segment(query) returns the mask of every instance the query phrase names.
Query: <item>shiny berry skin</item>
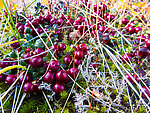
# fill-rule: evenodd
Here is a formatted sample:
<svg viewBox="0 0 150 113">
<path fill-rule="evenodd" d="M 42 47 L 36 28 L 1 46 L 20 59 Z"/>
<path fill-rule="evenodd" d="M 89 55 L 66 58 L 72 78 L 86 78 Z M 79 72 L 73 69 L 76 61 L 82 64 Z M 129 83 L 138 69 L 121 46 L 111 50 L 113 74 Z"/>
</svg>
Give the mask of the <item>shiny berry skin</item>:
<svg viewBox="0 0 150 113">
<path fill-rule="evenodd" d="M 129 53 L 125 53 L 124 55 L 123 53 L 122 60 L 124 63 L 131 61 L 131 57 Z"/>
<path fill-rule="evenodd" d="M 54 18 L 53 17 L 50 21 L 51 26 L 55 25 L 53 24 L 58 24 L 58 19 Z"/>
<path fill-rule="evenodd" d="M 138 40 L 142 42 L 144 42 L 146 38 L 144 35 L 142 35 L 138 37 Z"/>
<path fill-rule="evenodd" d="M 30 94 L 34 92 L 35 90 L 35 86 L 31 83 L 33 82 L 26 82 L 23 87 L 23 91 L 26 93 L 29 93 Z"/>
<path fill-rule="evenodd" d="M 45 55 L 43 52 L 45 51 L 41 48 L 38 48 L 33 51 L 37 54 L 43 53 L 44 54 L 39 55 L 42 57 L 46 56 Z"/>
<path fill-rule="evenodd" d="M 54 45 L 50 47 L 54 52 L 58 52 L 59 51 L 59 47 L 56 45 Z"/>
<path fill-rule="evenodd" d="M 64 21 L 66 19 L 64 15 L 65 14 L 60 14 L 59 18 L 63 19 Z"/>
<path fill-rule="evenodd" d="M 84 58 L 84 54 L 83 51 L 76 51 L 74 52 L 75 58 L 79 59 L 83 59 Z"/>
<path fill-rule="evenodd" d="M 29 61 L 29 62 L 31 66 L 31 67 L 35 68 L 40 67 L 43 63 L 43 59 L 39 56 L 38 56 L 31 58 Z"/>
<path fill-rule="evenodd" d="M 147 39 L 146 42 L 146 46 L 150 51 L 150 39 Z"/>
<path fill-rule="evenodd" d="M 70 68 L 68 72 L 69 74 L 72 78 L 76 78 L 76 76 L 77 76 L 79 72 L 78 68 L 74 67 L 72 68 Z"/>
<path fill-rule="evenodd" d="M 74 21 L 73 26 L 75 29 L 78 29 L 78 26 L 81 25 L 80 22 L 76 21 Z"/>
<path fill-rule="evenodd" d="M 66 49 L 66 45 L 64 43 L 60 43 L 58 47 L 59 47 L 59 51 L 61 51 L 61 52 L 65 50 Z"/>
<path fill-rule="evenodd" d="M 48 23 L 52 18 L 51 14 L 47 14 L 45 17 L 45 19 Z"/>
<path fill-rule="evenodd" d="M 71 18 L 66 21 L 66 25 L 69 26 L 73 25 L 74 22 Z"/>
<path fill-rule="evenodd" d="M 15 25 L 17 29 L 21 26 L 24 25 L 20 22 L 16 23 Z"/>
<path fill-rule="evenodd" d="M 115 19 L 115 15 L 108 15 L 107 18 L 108 21 L 111 21 Z"/>
<path fill-rule="evenodd" d="M 142 28 L 140 27 L 135 27 L 135 32 L 138 33 L 140 31 L 142 31 Z"/>
<path fill-rule="evenodd" d="M 102 25 L 99 29 L 100 32 L 101 30 L 102 34 L 105 30 L 105 27 L 103 26 Z"/>
<path fill-rule="evenodd" d="M 65 23 L 63 19 L 59 18 L 61 19 L 58 19 L 58 26 L 62 27 L 64 24 Z"/>
<path fill-rule="evenodd" d="M 149 89 L 144 86 L 142 87 L 145 92 L 148 96 L 149 98 L 150 96 L 150 90 L 149 92 L 150 88 Z M 142 92 L 142 97 L 143 99 L 147 99 L 146 95 Z"/>
<path fill-rule="evenodd" d="M 29 63 L 29 60 L 31 60 L 26 58 L 32 57 L 31 56 L 29 52 L 24 54 L 23 55 L 23 59 L 27 59 L 24 61 L 27 63 Z"/>
<path fill-rule="evenodd" d="M 15 49 L 19 47 L 20 46 L 19 42 L 14 42 L 16 43 L 12 43 L 11 46 L 14 50 Z M 14 37 L 10 40 L 13 41 L 18 40 L 16 39 L 18 38 Z"/>
<path fill-rule="evenodd" d="M 39 22 L 38 17 L 37 19 L 33 19 L 31 22 L 33 25 L 34 26 L 36 27 L 39 26 Z"/>
<path fill-rule="evenodd" d="M 0 74 L 0 83 L 4 81 L 5 79 L 5 74 L 1 73 L 3 74 Z"/>
<path fill-rule="evenodd" d="M 129 21 L 128 18 L 123 18 L 122 23 L 126 25 Z"/>
<path fill-rule="evenodd" d="M 107 17 L 108 15 L 109 17 L 109 13 L 104 13 L 104 14 L 103 18 L 106 19 Z"/>
<path fill-rule="evenodd" d="M 27 53 L 31 51 L 31 49 L 30 48 L 26 48 L 25 52 L 26 50 L 26 54 Z"/>
<path fill-rule="evenodd" d="M 135 74 L 131 74 L 131 76 L 128 74 L 125 75 L 128 80 L 132 83 L 134 83 L 134 82 L 131 77 L 132 76 L 138 83 L 139 81 L 138 76 Z"/>
<path fill-rule="evenodd" d="M 131 26 L 130 28 L 129 26 L 128 32 L 132 34 L 135 33 L 135 27 Z"/>
<path fill-rule="evenodd" d="M 18 32 L 20 33 L 24 33 L 24 25 L 18 27 Z"/>
<path fill-rule="evenodd" d="M 55 74 L 53 72 L 49 71 L 48 71 L 44 76 L 43 80 L 48 83 L 49 83 L 53 84 L 55 81 Z"/>
<path fill-rule="evenodd" d="M 38 33 L 40 34 L 44 32 L 42 28 L 38 27 L 36 28 L 35 28 Z"/>
<path fill-rule="evenodd" d="M 84 19 L 82 16 L 80 16 L 75 20 L 81 23 L 85 20 Z"/>
<path fill-rule="evenodd" d="M 64 83 L 68 83 L 70 80 L 68 76 L 68 73 L 66 71 L 62 70 L 61 70 L 57 72 L 55 76 L 58 83 L 59 82 Z"/>
<path fill-rule="evenodd" d="M 13 75 L 8 75 L 5 80 L 5 83 L 10 86 L 11 85 L 15 82 L 16 78 L 16 75 L 15 75 L 11 74 Z"/>
<path fill-rule="evenodd" d="M 0 67 L 3 68 L 4 68 L 10 65 L 10 63 L 6 61 L 9 61 L 9 59 L 7 58 L 4 59 L 3 58 L 0 62 Z M 7 62 L 2 62 L 5 61 Z"/>
<path fill-rule="evenodd" d="M 66 56 L 63 58 L 63 62 L 67 65 L 69 65 L 71 63 L 72 59 L 72 57 L 70 56 Z"/>
<path fill-rule="evenodd" d="M 148 56 L 149 55 L 149 51 L 147 47 L 144 47 L 140 48 L 139 52 L 139 56 L 142 58 L 144 58 Z"/>
<path fill-rule="evenodd" d="M 78 66 L 82 63 L 81 60 L 75 59 L 74 60 L 75 66 Z"/>
<path fill-rule="evenodd" d="M 45 22 L 45 18 L 41 16 L 39 16 L 38 21 L 39 19 L 39 23 L 43 25 Z"/>
<path fill-rule="evenodd" d="M 25 84 L 25 82 L 29 82 L 31 80 L 31 76 L 28 74 L 27 74 L 25 79 L 24 82 Z M 24 79 L 25 73 L 21 75 L 19 79 L 19 82 L 22 83 L 23 79 Z"/>
<path fill-rule="evenodd" d="M 49 68 L 52 72 L 56 72 L 60 67 L 60 63 L 56 60 L 51 60 L 49 63 Z"/>
<path fill-rule="evenodd" d="M 63 83 L 55 83 L 52 88 L 53 92 L 57 93 L 55 94 L 59 94 L 64 91 L 65 91 L 65 87 Z"/>
<path fill-rule="evenodd" d="M 41 92 L 42 91 L 42 87 L 39 85 L 42 83 L 38 82 L 35 84 L 34 83 L 36 93 L 37 92 Z"/>
<path fill-rule="evenodd" d="M 79 50 L 82 51 L 87 51 L 87 47 L 85 43 L 81 43 L 80 45 L 79 43 Z"/>
</svg>

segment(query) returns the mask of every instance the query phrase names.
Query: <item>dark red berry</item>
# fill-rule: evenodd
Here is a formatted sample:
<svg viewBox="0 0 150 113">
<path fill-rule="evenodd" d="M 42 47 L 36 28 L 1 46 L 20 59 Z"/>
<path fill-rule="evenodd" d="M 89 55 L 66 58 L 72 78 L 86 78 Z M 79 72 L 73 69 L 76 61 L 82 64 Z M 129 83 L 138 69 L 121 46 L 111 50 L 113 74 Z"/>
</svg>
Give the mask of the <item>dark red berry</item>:
<svg viewBox="0 0 150 113">
<path fill-rule="evenodd" d="M 43 25 L 45 22 L 45 21 L 44 17 L 40 16 L 39 15 L 38 21 L 39 19 L 39 23 Z"/>
<path fill-rule="evenodd" d="M 85 20 L 84 19 L 82 16 L 80 16 L 75 20 L 81 23 Z"/>
<path fill-rule="evenodd" d="M 99 29 L 100 32 L 101 30 L 102 34 L 105 30 L 105 27 L 103 26 L 102 25 Z"/>
<path fill-rule="evenodd" d="M 108 15 L 107 18 L 108 21 L 111 21 L 115 19 L 115 15 Z"/>
<path fill-rule="evenodd" d="M 18 32 L 20 33 L 24 33 L 24 25 L 22 25 L 18 27 Z"/>
<path fill-rule="evenodd" d="M 85 43 L 81 43 L 80 45 L 79 43 L 79 50 L 82 51 L 87 51 L 87 47 Z"/>
<path fill-rule="evenodd" d="M 31 76 L 28 74 L 27 73 L 25 80 L 24 77 L 25 75 L 25 73 L 21 75 L 19 79 L 19 81 L 21 84 L 24 78 L 24 80 L 24 84 L 25 82 L 29 82 L 31 80 Z"/>
<path fill-rule="evenodd" d="M 132 34 L 135 33 L 135 27 L 131 26 L 130 28 L 129 26 L 128 32 Z"/>
<path fill-rule="evenodd" d="M 33 25 L 34 26 L 36 27 L 39 26 L 39 21 L 37 17 L 35 20 L 34 18 L 31 22 Z"/>
<path fill-rule="evenodd" d="M 20 22 L 17 22 L 19 23 L 15 23 L 17 24 L 15 25 L 17 29 L 21 26 L 22 26 L 24 25 Z"/>
<path fill-rule="evenodd" d="M 84 58 L 84 54 L 83 51 L 76 51 L 74 52 L 75 58 L 79 59 L 83 59 Z"/>
<path fill-rule="evenodd" d="M 56 60 L 51 60 L 49 64 L 49 68 L 51 71 L 56 72 L 60 67 L 60 63 Z"/>
<path fill-rule="evenodd" d="M 59 20 L 58 18 L 58 26 L 61 27 L 64 25 L 64 20 L 60 18 Z"/>
<path fill-rule="evenodd" d="M 28 63 L 29 63 L 29 60 L 31 60 L 26 58 L 32 57 L 31 56 L 31 55 L 28 51 L 28 53 L 23 54 L 23 59 L 26 59 L 25 62 Z"/>
<path fill-rule="evenodd" d="M 78 66 L 82 63 L 81 60 L 75 59 L 74 60 L 75 66 Z"/>
<path fill-rule="evenodd" d="M 52 18 L 51 14 L 47 14 L 45 17 L 45 19 L 47 22 L 51 22 L 50 21 Z"/>
<path fill-rule="evenodd" d="M 34 92 L 35 88 L 35 86 L 31 83 L 33 82 L 26 82 L 23 87 L 23 91 L 26 93 L 29 93 L 30 94 Z"/>
<path fill-rule="evenodd" d="M 9 59 L 7 58 L 3 59 L 0 61 L 0 67 L 3 68 L 4 68 L 10 65 Z"/>
<path fill-rule="evenodd" d="M 148 88 L 144 86 L 142 87 L 145 92 L 148 96 L 149 98 L 150 96 L 150 88 Z M 142 91 L 142 97 L 143 99 L 147 99 L 147 97 Z"/>
<path fill-rule="evenodd" d="M 125 53 L 124 55 L 123 53 L 122 60 L 124 63 L 131 61 L 131 57 L 129 53 Z"/>
<path fill-rule="evenodd" d="M 69 26 L 73 25 L 74 22 L 71 18 L 66 21 L 66 25 Z"/>
<path fill-rule="evenodd" d="M 66 49 L 66 45 L 64 43 L 60 43 L 58 47 L 59 47 L 59 51 L 61 51 L 61 52 L 65 50 Z"/>
<path fill-rule="evenodd" d="M 3 74 L 0 74 L 0 83 L 4 81 L 5 79 L 5 74 L 1 73 Z"/>
<path fill-rule="evenodd" d="M 41 92 L 42 91 L 42 87 L 40 85 L 42 84 L 39 82 L 38 81 L 35 85 L 34 83 L 35 87 L 35 91 L 37 92 Z"/>
<path fill-rule="evenodd" d="M 126 25 L 129 21 L 128 18 L 123 18 L 122 23 Z"/>
<path fill-rule="evenodd" d="M 55 82 L 55 74 L 53 72 L 49 71 L 44 75 L 44 76 L 43 80 L 48 83 L 52 83 L 51 84 Z"/>
<path fill-rule="evenodd" d="M 57 72 L 55 76 L 57 81 L 60 82 L 64 83 L 68 83 L 70 80 L 68 76 L 68 73 L 66 71 L 62 70 L 61 70 Z"/>
<path fill-rule="evenodd" d="M 139 56 L 142 58 L 144 58 L 148 56 L 149 55 L 149 51 L 147 47 L 141 47 L 139 51 Z"/>
<path fill-rule="evenodd" d="M 20 46 L 19 42 L 14 42 L 16 43 L 12 43 L 11 46 L 14 50 L 15 49 L 19 47 Z M 16 39 L 18 38 L 14 37 L 10 40 L 13 41 L 18 40 Z"/>
<path fill-rule="evenodd" d="M 150 39 L 147 39 L 146 42 L 146 46 L 149 50 L 150 48 Z"/>
<path fill-rule="evenodd" d="M 59 47 L 56 45 L 54 45 L 50 47 L 54 52 L 58 52 L 59 51 Z"/>
<path fill-rule="evenodd" d="M 140 31 L 142 31 L 142 28 L 140 27 L 135 27 L 135 32 L 138 33 Z"/>
<path fill-rule="evenodd" d="M 38 48 L 33 51 L 37 54 L 43 53 L 44 54 L 39 55 L 42 57 L 46 56 L 45 55 L 43 52 L 45 51 L 41 48 Z"/>
<path fill-rule="evenodd" d="M 70 56 L 66 56 L 63 58 L 63 62 L 67 65 L 69 65 L 71 63 L 72 59 L 72 57 Z"/>
<path fill-rule="evenodd" d="M 35 68 L 40 67 L 43 63 L 43 59 L 39 56 L 35 56 L 37 57 L 34 57 L 29 60 L 31 67 Z"/>
<path fill-rule="evenodd" d="M 5 83 L 10 86 L 11 85 L 15 82 L 16 78 L 16 75 L 15 75 L 11 74 L 13 75 L 8 75 L 5 80 Z"/>
<path fill-rule="evenodd" d="M 59 94 L 64 91 L 65 91 L 65 88 L 64 84 L 60 83 L 55 83 L 53 86 L 52 91 L 53 89 L 53 92 L 57 93 L 55 94 Z"/>
<path fill-rule="evenodd" d="M 78 68 L 74 67 L 72 68 L 70 68 L 68 72 L 69 74 L 72 78 L 76 78 L 76 76 L 77 76 L 79 72 Z"/>
<path fill-rule="evenodd" d="M 54 18 L 53 17 L 50 21 L 51 26 L 55 25 L 53 24 L 58 24 L 58 19 Z"/>
<path fill-rule="evenodd" d="M 44 32 L 42 28 L 38 27 L 36 28 L 35 28 L 38 33 L 40 34 Z"/>
</svg>

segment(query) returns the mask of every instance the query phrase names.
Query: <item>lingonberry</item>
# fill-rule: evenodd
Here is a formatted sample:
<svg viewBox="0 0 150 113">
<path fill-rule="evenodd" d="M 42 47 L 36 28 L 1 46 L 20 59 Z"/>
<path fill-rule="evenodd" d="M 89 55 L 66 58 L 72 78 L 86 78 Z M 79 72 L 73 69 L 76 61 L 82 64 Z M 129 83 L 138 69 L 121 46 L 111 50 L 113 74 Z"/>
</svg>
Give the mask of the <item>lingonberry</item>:
<svg viewBox="0 0 150 113">
<path fill-rule="evenodd" d="M 75 58 L 79 59 L 83 59 L 84 58 L 84 54 L 83 51 L 76 51 L 74 52 Z"/>
<path fill-rule="evenodd" d="M 129 26 L 128 32 L 132 34 L 135 33 L 135 28 L 136 27 L 132 26 L 130 28 Z"/>
<path fill-rule="evenodd" d="M 60 43 L 58 47 L 59 47 L 59 51 L 61 52 L 65 50 L 66 49 L 66 45 L 64 43 Z"/>
<path fill-rule="evenodd" d="M 43 80 L 48 83 L 49 83 L 53 84 L 55 81 L 55 76 L 54 72 L 48 71 L 44 76 Z"/>
<path fill-rule="evenodd" d="M 3 68 L 4 68 L 10 65 L 9 60 L 8 58 L 4 58 L 6 59 L 2 59 L 0 62 L 0 67 Z"/>
<path fill-rule="evenodd" d="M 19 42 L 14 42 L 16 43 L 12 43 L 11 46 L 14 50 L 15 49 L 19 47 L 20 46 Z M 14 37 L 10 40 L 13 41 L 17 40 L 16 37 Z"/>
<path fill-rule="evenodd" d="M 11 74 L 13 75 L 8 75 L 5 80 L 5 83 L 10 86 L 11 85 L 13 84 L 16 79 L 16 75 L 15 75 Z"/>
<path fill-rule="evenodd" d="M 24 79 L 24 83 L 27 82 L 29 82 L 31 80 L 31 76 L 28 74 L 26 74 L 26 78 L 25 79 L 23 78 L 25 77 L 25 73 L 21 75 L 19 79 L 19 82 L 22 83 L 23 79 Z"/>
<path fill-rule="evenodd" d="M 140 27 L 135 27 L 135 32 L 137 33 L 143 29 Z"/>
<path fill-rule="evenodd" d="M 49 69 L 54 72 L 55 72 L 60 68 L 60 64 L 59 61 L 55 60 L 51 60 L 49 63 Z"/>
<path fill-rule="evenodd" d="M 128 18 L 123 18 L 122 23 L 126 25 L 129 21 Z"/>
<path fill-rule="evenodd" d="M 82 63 L 81 60 L 75 59 L 74 60 L 75 66 L 78 66 Z"/>
<path fill-rule="evenodd" d="M 68 83 L 70 80 L 68 76 L 68 73 L 66 71 L 62 70 L 61 70 L 57 72 L 55 76 L 58 83 L 59 82 L 64 83 Z"/>
<path fill-rule="evenodd" d="M 131 61 L 131 57 L 129 53 L 125 53 L 124 55 L 123 53 L 122 60 L 124 63 L 127 62 Z"/>
<path fill-rule="evenodd" d="M 69 74 L 72 78 L 76 78 L 76 76 L 77 76 L 79 72 L 78 68 L 74 67 L 72 68 L 70 68 L 68 72 Z"/>
<path fill-rule="evenodd" d="M 150 96 L 150 89 L 144 86 L 142 87 L 145 92 L 148 96 L 149 98 Z M 147 97 L 142 91 L 142 97 L 143 99 L 147 99 Z"/>
<path fill-rule="evenodd" d="M 67 65 L 69 65 L 71 63 L 72 59 L 72 57 L 70 56 L 66 56 L 63 58 L 63 62 Z"/>
<path fill-rule="evenodd" d="M 31 66 L 31 67 L 35 68 L 40 67 L 43 63 L 43 59 L 39 56 L 38 56 L 31 58 L 29 61 L 29 62 Z"/>
<path fill-rule="evenodd" d="M 26 59 L 25 62 L 28 63 L 29 63 L 29 60 L 31 60 L 26 58 L 32 57 L 31 56 L 31 55 L 28 51 L 28 53 L 23 54 L 23 59 Z"/>
<path fill-rule="evenodd" d="M 23 87 L 23 91 L 26 93 L 29 93 L 30 94 L 34 92 L 35 90 L 35 86 L 31 83 L 33 82 L 26 82 Z"/>
<path fill-rule="evenodd" d="M 59 94 L 64 91 L 65 91 L 65 87 L 63 83 L 55 83 L 52 88 L 53 92 L 57 93 L 55 94 Z"/>
<path fill-rule="evenodd" d="M 150 51 L 150 39 L 147 39 L 146 42 L 146 46 Z"/>
<path fill-rule="evenodd" d="M 45 51 L 41 48 L 38 48 L 33 51 L 37 54 L 43 53 L 44 54 L 39 55 L 42 57 L 46 56 L 45 55 L 43 52 Z"/>
<path fill-rule="evenodd" d="M 140 42 L 144 42 L 146 38 L 144 35 L 140 35 L 138 38 L 138 39 Z"/>
</svg>

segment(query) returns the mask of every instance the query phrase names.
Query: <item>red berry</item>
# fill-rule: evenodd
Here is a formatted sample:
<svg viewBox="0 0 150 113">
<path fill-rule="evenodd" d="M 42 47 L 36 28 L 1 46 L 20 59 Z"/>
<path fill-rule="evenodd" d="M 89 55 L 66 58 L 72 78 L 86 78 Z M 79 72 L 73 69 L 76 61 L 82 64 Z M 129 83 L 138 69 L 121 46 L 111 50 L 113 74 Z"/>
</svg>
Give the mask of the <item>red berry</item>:
<svg viewBox="0 0 150 113">
<path fill-rule="evenodd" d="M 125 75 L 128 80 L 132 83 L 134 83 L 134 82 L 131 77 L 132 76 L 138 83 L 139 81 L 138 76 L 135 74 L 130 74 L 132 75 L 127 74 Z"/>
<path fill-rule="evenodd" d="M 58 19 L 54 18 L 53 17 L 50 21 L 51 26 L 55 25 L 53 24 L 58 24 Z"/>
<path fill-rule="evenodd" d="M 20 33 L 24 33 L 24 25 L 22 25 L 18 27 L 18 32 Z"/>
<path fill-rule="evenodd" d="M 131 61 L 131 57 L 129 53 L 125 53 L 124 55 L 123 53 L 122 60 L 125 64 L 126 60 L 127 62 Z"/>
<path fill-rule="evenodd" d="M 3 68 L 4 68 L 10 65 L 9 60 L 8 58 L 4 58 L 6 59 L 2 59 L 0 63 L 0 67 Z"/>
<path fill-rule="evenodd" d="M 81 25 L 80 22 L 76 21 L 74 21 L 73 26 L 75 29 L 78 29 L 78 26 Z"/>
<path fill-rule="evenodd" d="M 58 26 L 61 27 L 64 25 L 64 20 L 60 18 L 59 20 L 58 18 Z"/>
<path fill-rule="evenodd" d="M 16 23 L 15 25 L 17 29 L 21 26 L 24 25 L 20 22 Z"/>
<path fill-rule="evenodd" d="M 27 63 L 29 63 L 29 60 L 31 60 L 26 58 L 32 57 L 31 56 L 29 52 L 24 54 L 23 55 L 23 59 L 27 59 L 24 61 Z"/>
<path fill-rule="evenodd" d="M 55 74 L 53 72 L 49 71 L 44 75 L 44 76 L 43 80 L 48 83 L 52 83 L 51 84 L 55 82 Z"/>
<path fill-rule="evenodd" d="M 60 82 L 64 83 L 68 83 L 70 80 L 68 76 L 68 73 L 66 71 L 62 70 L 61 70 L 57 72 L 55 76 L 57 81 Z"/>
<path fill-rule="evenodd" d="M 41 48 L 38 48 L 33 51 L 37 54 L 43 53 L 44 54 L 39 55 L 42 57 L 46 56 L 45 55 L 43 52 L 45 51 Z"/>
<path fill-rule="evenodd" d="M 64 84 L 60 83 L 55 83 L 53 86 L 52 91 L 53 89 L 53 93 L 54 92 L 57 94 L 61 93 L 61 92 L 65 91 L 65 87 Z"/>
<path fill-rule="evenodd" d="M 149 51 L 148 48 L 144 47 L 140 48 L 139 52 L 139 56 L 143 58 L 147 57 L 149 55 Z"/>
<path fill-rule="evenodd" d="M 31 49 L 30 48 L 26 48 L 25 52 L 26 50 L 26 54 L 27 53 L 31 51 Z"/>
<path fill-rule="evenodd" d="M 49 64 L 49 68 L 51 71 L 56 72 L 60 67 L 60 63 L 56 60 L 51 60 Z"/>
<path fill-rule="evenodd" d="M 111 21 L 115 19 L 115 15 L 108 15 L 107 18 L 108 21 Z"/>
<path fill-rule="evenodd" d="M 31 22 L 33 25 L 34 26 L 36 27 L 39 26 L 39 21 L 37 17 L 35 20 L 34 18 Z"/>
<path fill-rule="evenodd" d="M 75 66 L 78 66 L 82 63 L 81 60 L 75 59 L 74 60 Z"/>
<path fill-rule="evenodd" d="M 50 21 L 52 18 L 51 14 L 47 14 L 45 17 L 45 19 L 47 22 L 51 22 Z"/>
<path fill-rule="evenodd" d="M 39 16 L 38 21 L 39 19 L 39 23 L 43 25 L 45 22 L 45 18 L 41 16 Z"/>
<path fill-rule="evenodd" d="M 75 20 L 81 23 L 85 20 L 84 19 L 82 16 L 80 16 Z"/>
<path fill-rule="evenodd" d="M 12 43 L 11 46 L 14 50 L 15 49 L 19 47 L 20 46 L 19 42 L 14 42 L 16 43 Z M 10 40 L 13 41 L 18 40 L 16 39 L 18 38 L 14 37 Z"/>
<path fill-rule="evenodd" d="M 135 32 L 137 33 L 143 29 L 140 27 L 135 27 Z"/>
<path fill-rule="evenodd" d="M 99 29 L 100 32 L 101 30 L 102 34 L 105 30 L 105 27 L 103 26 L 102 25 Z"/>
<path fill-rule="evenodd" d="M 71 18 L 66 21 L 66 25 L 69 26 L 73 25 L 74 22 Z"/>
<path fill-rule="evenodd" d="M 13 75 L 8 75 L 5 80 L 5 83 L 10 86 L 11 85 L 15 82 L 16 78 L 16 75 L 15 75 L 11 74 Z"/>
<path fill-rule="evenodd" d="M 31 76 L 28 74 L 27 74 L 25 79 L 24 82 L 25 84 L 25 82 L 29 82 L 31 80 Z M 19 79 L 19 82 L 22 83 L 23 79 L 24 79 L 25 73 L 21 75 Z"/>
<path fill-rule="evenodd" d="M 37 92 L 41 92 L 42 91 L 42 87 L 39 85 L 42 83 L 37 82 L 35 85 L 35 91 Z"/>
<path fill-rule="evenodd" d="M 60 43 L 58 47 L 59 47 L 59 51 L 61 51 L 61 52 L 65 50 L 66 49 L 66 45 L 64 43 Z"/>
<path fill-rule="evenodd" d="M 87 51 L 87 47 L 85 43 L 81 43 L 80 45 L 79 43 L 79 50 L 82 51 Z"/>
<path fill-rule="evenodd" d="M 34 92 L 35 88 L 35 86 L 31 83 L 33 82 L 26 82 L 23 87 L 23 91 L 26 93 L 29 93 L 30 94 Z"/>
<path fill-rule="evenodd" d="M 37 57 L 34 57 L 29 60 L 31 67 L 35 68 L 40 67 L 43 63 L 43 59 L 39 56 L 35 56 Z"/>
<path fill-rule="evenodd" d="M 78 68 L 74 67 L 72 68 L 70 68 L 68 72 L 69 74 L 72 78 L 76 78 L 76 76 L 77 76 L 79 72 Z"/>
<path fill-rule="evenodd" d="M 129 21 L 128 18 L 123 18 L 122 23 L 126 25 Z"/>
<path fill-rule="evenodd" d="M 149 50 L 150 48 L 150 39 L 147 39 L 146 42 L 146 46 Z"/>
<path fill-rule="evenodd" d="M 38 27 L 34 29 L 37 29 L 34 31 L 36 31 L 40 34 L 44 32 L 42 28 Z"/>
<path fill-rule="evenodd" d="M 72 59 L 72 57 L 70 56 L 66 56 L 63 58 L 63 62 L 67 65 L 69 65 L 71 63 Z"/>
<path fill-rule="evenodd" d="M 135 27 L 131 26 L 130 28 L 129 26 L 128 32 L 132 34 L 135 33 Z"/>
<path fill-rule="evenodd" d="M 5 74 L 1 73 L 3 74 L 0 74 L 0 83 L 4 81 L 5 79 Z"/>
<path fill-rule="evenodd" d="M 59 47 L 56 45 L 54 45 L 49 48 L 51 48 L 54 52 L 58 52 L 59 51 Z M 53 48 L 54 49 L 52 49 L 52 48 Z"/>
<path fill-rule="evenodd" d="M 142 87 L 145 92 L 148 96 L 149 98 L 150 96 L 150 89 L 144 86 L 145 87 Z M 147 99 L 146 95 L 142 92 L 142 97 L 143 99 Z"/>
<path fill-rule="evenodd" d="M 79 59 L 83 59 L 84 58 L 84 54 L 83 51 L 76 51 L 74 52 L 75 58 Z"/>
</svg>

